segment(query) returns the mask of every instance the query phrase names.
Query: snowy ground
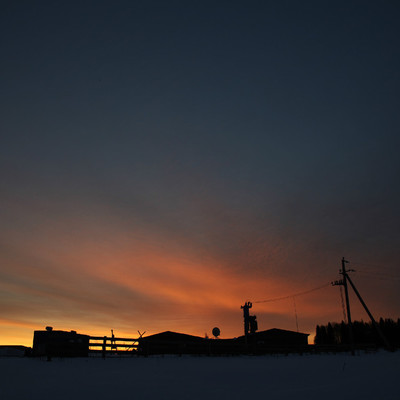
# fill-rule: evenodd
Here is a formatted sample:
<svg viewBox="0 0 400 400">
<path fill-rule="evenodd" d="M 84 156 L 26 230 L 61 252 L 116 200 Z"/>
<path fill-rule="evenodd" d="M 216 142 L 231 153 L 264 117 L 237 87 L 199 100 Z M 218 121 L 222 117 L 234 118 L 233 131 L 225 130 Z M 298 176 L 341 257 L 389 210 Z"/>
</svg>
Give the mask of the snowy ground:
<svg viewBox="0 0 400 400">
<path fill-rule="evenodd" d="M 0 400 L 26 400 L 119 399 L 189 399 L 193 400 L 228 399 L 316 399 L 320 400 L 339 399 L 400 399 L 400 352 L 390 353 L 384 351 L 374 354 L 360 354 L 353 357 L 348 354 L 330 355 L 252 356 L 238 357 L 189 357 L 108 358 L 53 359 L 50 363 L 43 359 L 15 358 L 0 357 Z"/>
</svg>

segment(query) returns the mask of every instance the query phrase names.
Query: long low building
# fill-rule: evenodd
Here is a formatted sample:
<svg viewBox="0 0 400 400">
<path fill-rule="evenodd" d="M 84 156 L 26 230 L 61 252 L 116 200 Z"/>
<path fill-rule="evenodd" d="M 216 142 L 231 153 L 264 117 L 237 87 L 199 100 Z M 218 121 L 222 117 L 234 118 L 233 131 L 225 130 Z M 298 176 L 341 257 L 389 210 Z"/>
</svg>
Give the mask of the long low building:
<svg viewBox="0 0 400 400">
<path fill-rule="evenodd" d="M 285 350 L 289 351 L 305 349 L 308 345 L 308 334 L 278 329 L 274 328 L 269 330 L 258 332 L 232 339 L 212 339 L 206 338 L 168 331 L 140 338 L 138 348 L 138 354 L 148 355 L 153 354 L 236 354 L 257 353 L 265 353 Z"/>
<path fill-rule="evenodd" d="M 249 335 L 247 337 L 247 342 L 260 345 L 279 346 L 306 346 L 308 343 L 308 338 L 309 334 L 273 328 L 268 330 L 256 332 Z M 241 335 L 237 340 L 245 341 L 246 337 Z"/>
</svg>

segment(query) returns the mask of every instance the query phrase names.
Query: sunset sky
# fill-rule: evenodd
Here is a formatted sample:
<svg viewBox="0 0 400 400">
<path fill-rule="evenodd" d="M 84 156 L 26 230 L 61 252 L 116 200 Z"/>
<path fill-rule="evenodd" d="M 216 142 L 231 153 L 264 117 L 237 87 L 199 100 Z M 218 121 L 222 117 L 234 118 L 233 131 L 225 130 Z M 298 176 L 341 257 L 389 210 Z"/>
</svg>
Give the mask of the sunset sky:
<svg viewBox="0 0 400 400">
<path fill-rule="evenodd" d="M 296 313 L 299 332 L 314 334 L 316 325 L 344 319 L 339 288 L 326 285 L 337 278 L 343 255 L 349 260 L 353 279 L 375 317 L 400 318 L 400 1 L 195 1 L 101 1 L 3 1 L 0 7 L 1 84 L 0 89 L 0 344 L 32 345 L 33 331 L 47 326 L 89 334 L 137 336 L 137 330 L 150 334 L 170 330 L 203 336 L 218 325 L 224 338 L 238 336 L 243 332 L 241 304 L 251 300 L 261 330 L 273 328 L 296 330 Z M 353 318 L 369 320 L 352 295 Z M 325 286 L 308 294 L 276 301 L 255 303 L 287 296 Z"/>
</svg>

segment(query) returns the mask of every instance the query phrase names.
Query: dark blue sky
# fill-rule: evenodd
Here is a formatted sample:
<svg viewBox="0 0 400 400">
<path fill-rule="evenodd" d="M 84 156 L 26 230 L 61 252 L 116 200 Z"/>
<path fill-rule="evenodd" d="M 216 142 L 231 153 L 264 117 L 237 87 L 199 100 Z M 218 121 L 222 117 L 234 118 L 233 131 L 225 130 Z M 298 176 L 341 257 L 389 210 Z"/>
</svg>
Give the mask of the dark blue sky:
<svg viewBox="0 0 400 400">
<path fill-rule="evenodd" d="M 0 116 L 1 142 L 1 247 L 3 251 L 2 276 L 6 283 L 32 267 L 27 259 L 46 259 L 46 244 L 82 254 L 91 242 L 94 249 L 119 237 L 135 236 L 125 244 L 133 247 L 153 241 L 193 260 L 212 260 L 219 270 L 244 276 L 283 277 L 300 285 L 317 284 L 336 272 L 343 254 L 397 274 L 399 262 L 400 184 L 399 137 L 400 5 L 397 1 L 189 1 L 6 1 L 0 8 L 1 72 Z M 26 259 L 13 274 L 8 266 L 10 254 L 26 254 Z M 47 268 L 59 271 L 74 267 L 51 264 Z M 398 281 L 387 290 L 388 294 L 398 292 Z M 393 314 L 393 296 L 384 304 Z M 245 295 L 252 298 L 250 288 Z"/>
</svg>

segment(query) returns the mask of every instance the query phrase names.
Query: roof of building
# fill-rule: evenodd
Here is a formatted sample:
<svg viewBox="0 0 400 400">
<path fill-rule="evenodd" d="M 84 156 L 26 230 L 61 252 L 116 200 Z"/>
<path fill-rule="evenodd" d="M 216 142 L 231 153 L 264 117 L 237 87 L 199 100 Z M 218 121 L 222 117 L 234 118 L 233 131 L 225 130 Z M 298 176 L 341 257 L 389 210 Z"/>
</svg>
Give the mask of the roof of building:
<svg viewBox="0 0 400 400">
<path fill-rule="evenodd" d="M 273 328 L 268 330 L 260 331 L 250 334 L 248 337 L 254 340 L 280 340 L 284 341 L 289 340 L 302 341 L 306 341 L 309 334 L 298 332 L 280 329 L 276 328 Z M 240 341 L 245 339 L 245 335 L 239 337 L 236 339 Z"/>
<path fill-rule="evenodd" d="M 310 335 L 305 333 L 293 331 L 276 328 L 273 328 L 268 330 L 257 332 L 255 333 L 258 334 L 272 334 L 270 335 L 277 334 L 298 335 L 308 336 Z"/>
<path fill-rule="evenodd" d="M 202 341 L 205 339 L 204 338 L 197 336 L 190 335 L 176 332 L 169 331 L 165 331 L 165 332 L 158 333 L 156 334 L 143 337 L 139 340 L 146 341 L 168 341 L 172 342 L 185 341 L 189 342 L 198 341 Z"/>
</svg>

